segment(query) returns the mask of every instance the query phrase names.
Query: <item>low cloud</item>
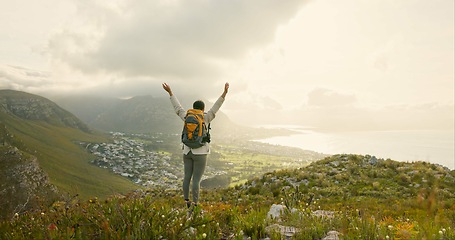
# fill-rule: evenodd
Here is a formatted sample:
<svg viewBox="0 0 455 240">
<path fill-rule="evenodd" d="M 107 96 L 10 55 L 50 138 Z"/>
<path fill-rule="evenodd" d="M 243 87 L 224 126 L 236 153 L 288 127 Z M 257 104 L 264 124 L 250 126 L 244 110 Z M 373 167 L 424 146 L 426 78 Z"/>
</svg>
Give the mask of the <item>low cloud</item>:
<svg viewBox="0 0 455 240">
<path fill-rule="evenodd" d="M 340 93 L 327 89 L 321 88 L 319 88 L 314 90 L 308 94 L 308 105 L 311 106 L 319 107 L 328 106 L 344 106 L 354 104 L 356 101 L 356 97 L 353 95 L 344 94 Z"/>
<path fill-rule="evenodd" d="M 359 104 L 356 95 L 341 93 L 329 89 L 319 88 L 310 92 L 307 96 L 308 100 L 307 103 L 296 109 L 290 109 L 276 108 L 272 111 L 260 106 L 266 102 L 259 102 L 257 98 L 251 97 L 247 104 L 239 104 L 237 110 L 229 115 L 235 116 L 236 121 L 243 122 L 250 125 L 273 124 L 280 124 L 285 123 L 315 127 L 320 129 L 332 131 L 370 131 L 393 130 L 432 130 L 436 129 L 445 130 L 453 130 L 455 121 L 453 113 L 454 103 L 441 104 L 436 102 L 431 102 L 419 104 L 405 104 L 387 105 L 380 107 L 367 107 Z M 234 99 L 228 101 L 235 105 Z M 226 110 L 231 111 L 232 108 Z"/>
<path fill-rule="evenodd" d="M 51 86 L 53 83 L 51 79 L 51 74 L 48 72 L 30 69 L 22 67 L 16 66 L 4 65 L 0 65 L 0 88 L 7 89 L 11 89 L 21 91 L 31 91 L 42 88 L 47 86 Z"/>
<path fill-rule="evenodd" d="M 306 105 L 296 114 L 300 120 L 293 123 L 326 129 L 334 131 L 355 131 L 394 130 L 427 130 L 436 129 L 453 130 L 455 121 L 453 113 L 454 104 L 443 104 L 432 102 L 422 104 L 390 105 L 379 108 L 368 108 L 345 104 L 339 105 L 335 104 L 330 106 L 326 105 L 317 107 Z"/>
</svg>

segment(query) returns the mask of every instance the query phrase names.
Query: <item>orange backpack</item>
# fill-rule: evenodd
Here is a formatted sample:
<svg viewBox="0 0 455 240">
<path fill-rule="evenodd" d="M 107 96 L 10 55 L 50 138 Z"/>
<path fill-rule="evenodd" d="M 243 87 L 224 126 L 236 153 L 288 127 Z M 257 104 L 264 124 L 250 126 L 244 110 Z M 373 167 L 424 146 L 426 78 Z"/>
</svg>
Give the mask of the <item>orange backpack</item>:
<svg viewBox="0 0 455 240">
<path fill-rule="evenodd" d="M 194 109 L 189 109 L 185 117 L 183 130 L 182 133 L 182 142 L 187 146 L 191 148 L 198 148 L 203 146 L 206 142 L 210 142 L 210 133 L 209 135 L 210 123 L 208 130 L 204 121 L 204 113 L 202 110 Z"/>
</svg>

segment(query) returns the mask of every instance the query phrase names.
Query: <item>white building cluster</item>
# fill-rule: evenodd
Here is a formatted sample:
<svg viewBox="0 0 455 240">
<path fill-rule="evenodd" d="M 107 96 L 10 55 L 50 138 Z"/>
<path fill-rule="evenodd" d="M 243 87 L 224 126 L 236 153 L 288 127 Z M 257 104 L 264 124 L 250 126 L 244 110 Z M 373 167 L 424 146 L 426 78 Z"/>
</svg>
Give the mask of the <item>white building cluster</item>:
<svg viewBox="0 0 455 240">
<path fill-rule="evenodd" d="M 183 167 L 181 163 L 176 161 L 171 161 L 169 154 L 144 150 L 144 143 L 135 140 L 128 137 L 121 133 L 113 133 L 114 141 L 110 143 L 87 143 L 86 148 L 97 157 L 93 162 L 97 166 L 110 169 L 115 173 L 121 175 L 130 179 L 136 183 L 146 187 L 161 186 L 169 188 L 180 188 L 183 171 Z"/>
</svg>

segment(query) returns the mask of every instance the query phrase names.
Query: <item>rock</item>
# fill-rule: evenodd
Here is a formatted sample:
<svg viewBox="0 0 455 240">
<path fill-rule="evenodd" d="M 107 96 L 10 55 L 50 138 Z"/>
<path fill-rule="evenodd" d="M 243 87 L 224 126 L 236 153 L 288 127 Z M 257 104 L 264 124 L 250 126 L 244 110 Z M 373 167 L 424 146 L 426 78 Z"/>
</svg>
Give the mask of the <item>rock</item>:
<svg viewBox="0 0 455 240">
<path fill-rule="evenodd" d="M 331 163 L 334 167 L 338 167 L 340 164 L 340 162 L 338 161 L 332 161 Z"/>
<path fill-rule="evenodd" d="M 317 217 L 326 218 L 334 218 L 334 214 L 336 214 L 332 211 L 320 210 L 316 210 L 315 212 L 314 210 L 312 214 Z"/>
<path fill-rule="evenodd" d="M 378 159 L 374 156 L 372 156 L 369 161 L 369 164 L 372 165 L 376 165 L 378 161 Z"/>
<path fill-rule="evenodd" d="M 269 217 L 273 219 L 280 219 L 281 214 L 283 213 L 286 206 L 279 204 L 273 204 L 270 209 L 268 213 L 267 212 L 267 217 Z"/>
<path fill-rule="evenodd" d="M 266 227 L 266 232 L 270 233 L 271 231 L 278 232 L 279 232 L 284 239 L 291 239 L 299 230 L 298 228 L 287 226 L 283 226 L 278 224 L 274 224 Z"/>
<path fill-rule="evenodd" d="M 339 237 L 340 233 L 336 231 L 329 231 L 325 237 L 321 239 L 324 240 L 339 240 Z"/>
</svg>

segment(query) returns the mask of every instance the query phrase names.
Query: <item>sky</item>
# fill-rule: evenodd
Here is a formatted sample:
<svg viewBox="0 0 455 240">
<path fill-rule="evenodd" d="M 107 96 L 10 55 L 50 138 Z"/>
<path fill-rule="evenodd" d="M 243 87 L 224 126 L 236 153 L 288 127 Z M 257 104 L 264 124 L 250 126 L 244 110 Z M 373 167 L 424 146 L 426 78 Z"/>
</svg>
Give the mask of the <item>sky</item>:
<svg viewBox="0 0 455 240">
<path fill-rule="evenodd" d="M 230 83 L 230 89 L 222 110 L 232 120 L 244 125 L 273 124 L 296 124 L 335 130 L 454 129 L 454 0 L 401 0 L 289 0 L 285 1 L 269 0 L 195 0 L 191 1 L 175 0 L 44 0 L 38 1 L 18 0 L 12 1 L 0 0 L 0 89 L 14 89 L 44 96 L 88 94 L 126 98 L 139 95 L 167 96 L 160 83 L 167 82 L 178 97 L 189 93 L 214 102 L 221 94 L 226 81 Z"/>
</svg>

